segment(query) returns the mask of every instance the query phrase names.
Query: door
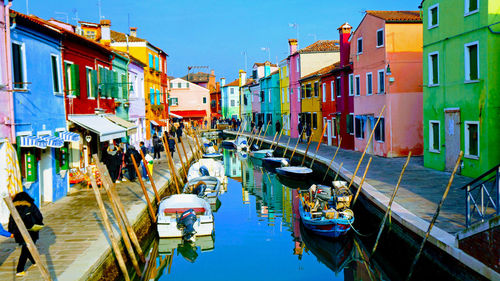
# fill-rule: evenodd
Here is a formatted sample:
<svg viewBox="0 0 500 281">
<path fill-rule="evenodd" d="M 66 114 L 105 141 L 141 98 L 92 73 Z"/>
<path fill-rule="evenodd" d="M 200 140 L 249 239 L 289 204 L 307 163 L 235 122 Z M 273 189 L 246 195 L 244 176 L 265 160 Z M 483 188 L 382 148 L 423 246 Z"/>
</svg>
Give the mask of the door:
<svg viewBox="0 0 500 281">
<path fill-rule="evenodd" d="M 327 120 L 327 134 L 328 146 L 331 146 L 332 144 L 332 124 L 331 120 Z"/>
<path fill-rule="evenodd" d="M 52 171 L 52 159 L 51 154 L 52 148 L 41 149 L 40 161 L 39 166 L 39 176 L 41 196 L 41 202 L 52 202 L 53 195 L 52 190 L 53 182 Z"/>
<path fill-rule="evenodd" d="M 374 123 L 377 121 L 373 122 L 373 116 L 369 116 L 369 114 L 366 119 L 366 121 L 365 138 L 370 142 L 368 146 L 367 151 L 368 154 L 372 154 L 374 153 L 373 149 L 374 141 L 374 136 L 372 136 L 371 142 L 369 139 L 371 133 L 373 129 Z"/>
<path fill-rule="evenodd" d="M 454 110 L 445 110 L 445 153 L 446 151 L 445 170 L 447 171 L 452 171 L 456 162 L 458 156 L 460 152 L 460 109 Z"/>
</svg>

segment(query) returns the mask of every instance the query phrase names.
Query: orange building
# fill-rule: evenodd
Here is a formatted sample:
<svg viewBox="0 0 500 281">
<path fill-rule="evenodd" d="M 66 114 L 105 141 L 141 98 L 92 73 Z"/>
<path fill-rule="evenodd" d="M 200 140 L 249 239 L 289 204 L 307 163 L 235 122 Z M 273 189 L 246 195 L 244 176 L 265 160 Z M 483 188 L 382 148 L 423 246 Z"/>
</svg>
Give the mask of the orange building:
<svg viewBox="0 0 500 281">
<path fill-rule="evenodd" d="M 368 148 L 367 152 L 378 156 L 391 157 L 405 156 L 411 151 L 413 155 L 423 155 L 423 131 L 422 122 L 423 118 L 422 73 L 422 22 L 419 11 L 366 11 L 366 14 L 351 38 L 350 60 L 353 64 L 354 72 L 348 76 L 348 95 L 354 97 L 354 126 L 355 150 L 360 151 L 364 150 L 373 127 L 384 105 L 385 109 Z"/>
</svg>

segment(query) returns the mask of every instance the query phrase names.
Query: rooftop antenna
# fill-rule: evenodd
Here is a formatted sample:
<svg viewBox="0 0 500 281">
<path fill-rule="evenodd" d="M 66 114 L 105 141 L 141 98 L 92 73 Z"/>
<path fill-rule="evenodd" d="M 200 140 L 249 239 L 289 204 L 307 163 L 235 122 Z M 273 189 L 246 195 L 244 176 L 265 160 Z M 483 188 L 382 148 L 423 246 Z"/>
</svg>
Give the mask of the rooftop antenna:
<svg viewBox="0 0 500 281">
<path fill-rule="evenodd" d="M 66 23 L 69 24 L 69 17 L 68 13 L 64 12 L 59 12 L 55 11 L 54 13 L 58 15 L 61 15 L 66 17 Z"/>
<path fill-rule="evenodd" d="M 72 11 L 74 15 L 75 16 L 71 19 L 76 21 L 75 25 L 78 25 L 78 21 L 81 19 L 78 17 L 78 11 L 75 7 L 73 10 L 72 8 Z"/>
<path fill-rule="evenodd" d="M 98 5 L 99 19 L 99 23 L 101 19 L 102 19 L 101 6 L 101 0 L 98 0 L 97 7 Z"/>
<path fill-rule="evenodd" d="M 130 33 L 130 13 L 127 13 L 128 23 L 128 30 Z"/>
<path fill-rule="evenodd" d="M 26 0 L 26 14 L 29 15 L 29 0 Z"/>
</svg>

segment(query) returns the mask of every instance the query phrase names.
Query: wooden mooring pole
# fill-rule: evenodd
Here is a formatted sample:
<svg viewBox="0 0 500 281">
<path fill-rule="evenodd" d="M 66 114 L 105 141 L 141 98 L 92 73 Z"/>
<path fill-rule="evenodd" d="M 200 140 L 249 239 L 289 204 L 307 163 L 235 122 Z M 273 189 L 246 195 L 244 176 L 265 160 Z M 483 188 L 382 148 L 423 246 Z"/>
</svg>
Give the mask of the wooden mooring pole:
<svg viewBox="0 0 500 281">
<path fill-rule="evenodd" d="M 263 142 L 266 137 L 267 132 L 270 124 L 272 122 L 268 122 L 263 136 L 262 135 L 262 139 L 260 139 L 260 143 L 259 145 L 259 140 L 257 141 L 257 145 L 260 147 L 263 143 Z"/>
<path fill-rule="evenodd" d="M 146 172 L 151 184 L 153 190 L 157 201 L 157 204 L 159 204 L 160 200 L 161 200 L 155 184 L 154 181 L 152 174 L 151 175 L 152 171 L 150 173 L 149 168 L 148 170 L 146 165 Z M 142 163 L 147 163 L 147 162 L 143 153 L 141 149 L 139 149 L 140 154 L 142 159 Z M 138 178 L 140 175 L 141 174 L 138 174 Z"/>
<path fill-rule="evenodd" d="M 173 138 L 175 145 L 180 161 L 182 169 L 182 171 L 183 171 L 186 178 L 187 180 L 187 174 L 184 162 L 182 158 L 182 155 L 180 151 L 180 148 L 177 141 L 175 137 L 173 137 Z"/>
<path fill-rule="evenodd" d="M 370 165 L 372 160 L 372 157 L 370 157 L 366 167 L 362 178 L 356 193 L 352 203 L 351 205 L 352 207 L 355 203 L 360 193 L 364 182 Z"/>
<path fill-rule="evenodd" d="M 52 280 L 49 272 L 46 265 L 42 260 L 37 248 L 31 237 L 14 204 L 11 197 L 8 195 L 3 198 L 9 210 L 11 215 L 21 234 L 25 242 L 28 249 L 36 263 L 44 280 L 48 281 Z"/>
<path fill-rule="evenodd" d="M 410 280 L 416 265 L 419 259 L 424 247 L 427 240 L 440 212 L 440 210 L 446 198 L 454 178 L 454 176 L 457 170 L 463 156 L 463 151 L 460 151 L 460 153 L 458 157 L 453 171 L 451 175 L 448 183 L 444 193 L 433 217 L 430 223 L 427 231 L 422 242 L 415 258 L 410 268 L 409 274 L 408 275 L 406 279 L 408 281 Z"/>
<path fill-rule="evenodd" d="M 141 187 L 144 194 L 145 198 L 148 208 L 151 218 L 153 222 L 156 222 L 156 216 L 150 200 L 149 197 L 147 190 L 144 183 L 142 179 L 142 177 L 138 177 L 140 184 Z M 137 174 L 140 174 L 134 155 L 131 155 L 131 159 Z M 148 163 L 143 163 L 147 166 L 145 166 L 146 170 L 148 169 L 147 164 Z"/>
<path fill-rule="evenodd" d="M 279 142 L 282 136 L 282 134 L 284 130 L 285 129 L 281 129 L 278 139 L 276 142 L 276 148 L 274 149 L 277 149 L 279 144 Z M 272 143 L 270 149 L 272 149 L 272 148 L 274 144 L 275 143 Z"/>
<path fill-rule="evenodd" d="M 397 192 L 399 188 L 400 184 L 406 168 L 410 160 L 411 156 L 411 151 L 410 151 L 407 157 L 407 159 L 403 167 L 401 172 L 396 186 L 388 204 L 387 209 L 384 216 L 382 221 L 380 227 L 376 240 L 371 253 L 371 257 L 372 257 L 378 245 L 378 242 L 380 238 L 385 225 L 386 220 L 391 210 L 391 207 L 394 200 Z"/>
<path fill-rule="evenodd" d="M 317 148 L 316 148 L 314 157 L 313 157 L 310 167 L 312 169 L 314 163 L 317 156 L 318 151 L 322 142 L 323 137 L 325 133 L 327 126 L 324 126 L 323 130 L 321 134 L 320 139 L 318 142 Z"/>
<path fill-rule="evenodd" d="M 289 136 L 287 143 L 285 147 L 285 148 L 282 158 L 285 157 L 288 147 L 289 144 L 291 139 L 291 136 Z"/>
<path fill-rule="evenodd" d="M 341 136 L 340 138 L 339 136 L 339 143 L 337 147 L 336 151 L 333 157 L 327 167 L 327 171 L 326 171 L 324 176 L 322 180 L 323 181 L 325 180 L 328 173 L 330 169 L 330 167 L 332 164 L 341 146 L 342 140 Z M 340 167 L 339 170 L 340 172 Z M 338 176 L 338 173 L 337 174 Z"/>
<path fill-rule="evenodd" d="M 309 136 L 309 138 L 306 149 L 304 154 L 303 159 L 301 163 L 301 167 L 302 166 L 304 165 L 308 150 L 314 134 L 311 134 L 311 136 Z"/>
<path fill-rule="evenodd" d="M 183 150 L 183 153 L 185 157 L 186 165 L 189 165 L 190 162 L 188 157 L 187 154 L 186 149 L 184 145 L 182 137 L 180 137 L 180 143 Z"/>
<path fill-rule="evenodd" d="M 290 159 L 290 165 L 293 160 L 293 157 L 298 146 L 299 141 L 300 143 L 302 133 L 304 132 L 305 128 L 303 128 L 303 129 L 299 135 L 299 137 L 293 151 L 291 156 Z"/>
<path fill-rule="evenodd" d="M 164 149 L 167 153 L 168 165 L 170 169 L 170 175 L 174 182 L 176 187 L 177 193 L 180 194 L 179 185 L 176 171 L 175 170 L 175 166 L 172 159 L 171 154 L 166 137 L 164 136 L 162 136 L 162 142 L 164 146 Z"/>
<path fill-rule="evenodd" d="M 340 173 L 340 171 L 343 165 L 343 162 L 340 163 L 342 164 L 340 164 L 337 172 L 334 178 L 334 181 L 336 181 Z"/>
</svg>

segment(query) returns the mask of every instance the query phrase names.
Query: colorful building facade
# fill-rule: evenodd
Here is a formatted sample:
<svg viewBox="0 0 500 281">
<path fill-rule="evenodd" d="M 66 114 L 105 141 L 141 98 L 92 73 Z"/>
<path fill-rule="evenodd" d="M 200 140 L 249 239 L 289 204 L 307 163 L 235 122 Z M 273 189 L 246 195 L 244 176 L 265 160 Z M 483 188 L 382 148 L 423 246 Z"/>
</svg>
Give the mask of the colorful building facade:
<svg viewBox="0 0 500 281">
<path fill-rule="evenodd" d="M 364 151 L 371 132 L 383 107 L 385 108 L 366 153 L 387 157 L 395 157 L 406 156 L 410 151 L 414 155 L 421 155 L 423 151 L 422 118 L 422 24 L 419 11 L 367 11 L 358 27 L 351 37 L 351 45 L 350 54 L 353 65 L 353 73 L 349 75 L 348 84 L 349 95 L 354 97 L 354 127 L 355 151 Z"/>
<path fill-rule="evenodd" d="M 222 118 L 229 119 L 240 119 L 240 110 L 239 87 L 239 79 L 235 80 L 228 84 L 225 83 L 225 78 L 221 78 L 221 95 L 222 101 L 221 105 L 222 113 Z"/>
<path fill-rule="evenodd" d="M 177 78 L 170 80 L 170 113 L 181 116 L 187 121 L 199 121 L 201 125 L 205 121 L 209 122 L 211 114 L 210 107 L 210 94 L 208 89 L 180 78 Z"/>
<path fill-rule="evenodd" d="M 116 116 L 117 116 L 125 120 L 129 120 L 129 92 L 130 86 L 128 82 L 128 65 L 130 61 L 127 54 L 117 51 L 113 51 L 114 58 L 113 59 L 112 64 L 114 80 L 116 84 L 113 88 L 113 91 L 116 91 L 115 106 L 116 106 L 115 110 Z"/>
<path fill-rule="evenodd" d="M 265 65 L 264 77 L 260 79 L 260 91 L 261 108 L 260 112 L 264 123 L 266 127 L 269 123 L 269 127 L 266 134 L 271 136 L 276 133 L 276 122 L 280 122 L 282 127 L 281 112 L 279 74 L 279 70 L 275 70 L 274 72 L 271 72 L 270 65 Z"/>
<path fill-rule="evenodd" d="M 5 120 L 5 122 L 0 122 L 0 139 L 8 138 L 10 142 L 15 143 L 15 128 L 12 124 L 14 119 L 13 102 L 12 81 L 11 66 L 11 56 L 1 55 L 0 58 L 0 102 L 3 106 L 0 107 L 0 120 Z M 4 1 L 0 5 L 0 54 L 8 54 L 11 52 L 10 47 L 10 8 L 13 2 L 9 2 L 6 6 Z"/>
<path fill-rule="evenodd" d="M 130 62 L 128 66 L 128 80 L 130 84 L 126 86 L 129 87 L 128 98 L 129 103 L 128 120 L 134 123 L 137 128 L 137 133 L 131 135 L 130 143 L 138 148 L 140 141 L 146 140 L 146 122 L 145 107 L 144 84 L 144 69 L 145 65 L 138 60 L 130 56 Z"/>
<path fill-rule="evenodd" d="M 288 63 L 287 59 L 281 61 L 279 65 L 280 77 L 280 102 L 281 120 L 284 131 L 283 134 L 289 136 L 290 134 L 290 102 L 289 79 L 289 74 Z"/>
<path fill-rule="evenodd" d="M 499 163 L 500 156 L 500 147 L 498 143 L 500 128 L 497 121 L 500 114 L 500 75 L 498 68 L 500 61 L 500 23 L 500 3 L 496 1 L 446 1 L 426 0 L 422 2 L 423 22 L 423 110 L 424 166 L 439 170 L 452 170 L 460 151 L 464 152 L 461 174 L 475 178 Z"/>
</svg>

